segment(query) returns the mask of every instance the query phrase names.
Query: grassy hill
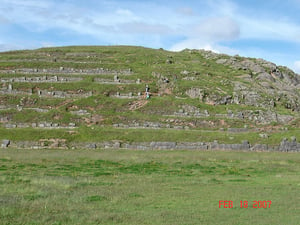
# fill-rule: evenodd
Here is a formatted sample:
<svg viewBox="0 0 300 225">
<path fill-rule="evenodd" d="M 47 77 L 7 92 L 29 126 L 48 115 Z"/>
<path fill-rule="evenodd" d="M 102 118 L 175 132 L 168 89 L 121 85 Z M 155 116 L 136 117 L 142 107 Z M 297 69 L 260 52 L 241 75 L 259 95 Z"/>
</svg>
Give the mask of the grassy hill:
<svg viewBox="0 0 300 225">
<path fill-rule="evenodd" d="M 2 87 L 0 93 L 0 114 L 1 120 L 0 137 L 14 141 L 38 141 L 46 139 L 64 139 L 64 146 L 70 147 L 72 142 L 99 142 L 115 140 L 122 142 L 177 141 L 195 142 L 199 141 L 210 142 L 217 140 L 222 143 L 239 143 L 247 138 L 251 143 L 278 144 L 282 138 L 294 136 L 299 139 L 300 83 L 299 75 L 288 69 L 260 59 L 224 55 L 202 50 L 186 50 L 179 52 L 171 52 L 160 49 L 150 49 L 141 47 L 121 46 L 71 46 L 56 48 L 44 48 L 35 50 L 6 52 L 0 53 L 0 78 Z M 145 98 L 145 86 L 149 85 L 150 99 Z"/>
</svg>

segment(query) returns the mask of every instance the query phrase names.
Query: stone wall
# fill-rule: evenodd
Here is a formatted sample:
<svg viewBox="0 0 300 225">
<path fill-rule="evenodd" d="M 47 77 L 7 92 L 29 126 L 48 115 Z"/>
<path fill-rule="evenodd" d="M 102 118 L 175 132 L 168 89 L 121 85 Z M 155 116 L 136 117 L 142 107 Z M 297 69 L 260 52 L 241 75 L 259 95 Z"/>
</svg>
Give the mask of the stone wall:
<svg viewBox="0 0 300 225">
<path fill-rule="evenodd" d="M 81 90 L 73 91 L 74 92 L 68 91 L 69 92 L 55 90 L 55 91 L 42 90 L 38 90 L 37 92 L 38 96 L 43 97 L 63 98 L 84 98 L 92 96 L 92 91 L 86 92 L 85 92 Z M 10 83 L 7 87 L 2 87 L 4 88 L 0 89 L 0 94 L 19 95 L 31 95 L 33 94 L 33 90 L 31 89 L 29 89 L 25 91 L 21 90 L 13 89 L 13 87 Z"/>
<path fill-rule="evenodd" d="M 70 111 L 71 114 L 81 116 L 86 116 L 91 114 L 86 110 L 81 109 L 81 110 L 74 111 Z"/>
<path fill-rule="evenodd" d="M 18 105 L 10 105 L 8 106 L 4 105 L 0 105 L 0 111 L 4 111 L 8 110 L 15 109 L 19 111 L 26 110 L 32 110 L 37 112 L 44 113 L 49 112 L 49 109 L 39 108 L 33 108 L 25 107 Z M 1 117 L 3 116 L 0 116 L 0 120 L 1 122 Z"/>
<path fill-rule="evenodd" d="M 79 90 L 75 92 L 71 92 L 57 91 L 58 90 L 54 91 L 42 90 L 38 90 L 38 96 L 42 97 L 65 98 L 86 98 L 92 96 L 92 91 L 86 92 L 82 92 L 84 91 Z"/>
<path fill-rule="evenodd" d="M 127 93 L 122 93 L 118 92 L 115 94 L 109 96 L 111 97 L 118 98 L 129 99 L 142 98 L 142 94 L 140 92 L 136 94 L 135 94 L 131 92 Z"/>
<path fill-rule="evenodd" d="M 32 89 L 24 91 L 25 90 L 19 90 L 13 89 L 13 85 L 11 84 L 6 85 L 8 86 L 3 86 L 0 90 L 0 94 L 16 95 L 32 95 Z"/>
<path fill-rule="evenodd" d="M 39 69 L 28 68 L 24 68 L 11 70 L 0 70 L 0 73 L 5 74 L 56 74 L 71 74 L 75 75 L 79 74 L 86 75 L 129 75 L 133 74 L 132 70 L 131 69 L 117 70 L 113 70 L 101 68 L 91 69 L 83 69 L 67 68 L 61 67 L 59 68 Z"/>
<path fill-rule="evenodd" d="M 104 84 L 140 84 L 141 82 L 141 80 L 140 79 L 134 80 L 132 80 L 120 79 L 116 74 L 113 79 L 96 78 L 95 77 L 94 82 Z"/>
<path fill-rule="evenodd" d="M 178 111 L 176 112 L 174 112 L 174 116 L 187 117 L 197 117 L 199 118 L 204 117 L 208 117 L 210 116 L 208 111 L 206 110 L 200 111 L 200 109 L 194 106 L 188 105 L 182 105 Z"/>
<path fill-rule="evenodd" d="M 264 111 L 260 110 L 247 110 L 236 112 L 235 113 L 230 110 L 228 110 L 227 114 L 211 114 L 206 110 L 202 110 L 202 111 L 198 108 L 193 106 L 187 105 L 182 105 L 184 106 L 180 106 L 179 110 L 170 115 L 164 115 L 167 116 L 186 117 L 203 118 L 207 117 L 212 116 L 219 118 L 237 119 L 240 120 L 247 120 L 258 123 L 263 124 L 267 124 L 272 122 L 276 122 L 284 124 L 289 122 L 294 119 L 294 117 L 290 115 L 281 115 L 276 113 L 276 112 L 268 110 Z"/>
<path fill-rule="evenodd" d="M 296 152 L 300 151 L 300 143 L 297 142 L 295 137 L 293 137 L 292 136 L 291 141 L 287 141 L 289 140 L 286 138 L 284 138 L 280 144 L 279 149 L 279 151 L 288 152 Z"/>
<path fill-rule="evenodd" d="M 37 77 L 22 77 L 4 78 L 0 78 L 0 82 L 4 83 L 15 82 L 20 82 L 25 83 L 23 82 L 38 83 L 51 83 L 56 82 L 60 83 L 69 82 L 74 82 L 83 80 L 83 78 L 81 77 L 69 77 L 51 76 L 39 76 Z"/>
<path fill-rule="evenodd" d="M 9 145 L 4 148 L 10 147 L 12 148 L 27 149 L 67 149 L 66 140 L 64 139 L 41 139 L 38 141 L 9 141 Z M 3 146 L 3 142 L 2 140 L 2 144 Z M 7 139 L 6 141 L 8 141 Z"/>
<path fill-rule="evenodd" d="M 121 123 L 117 124 L 113 124 L 113 127 L 118 128 L 131 128 L 148 129 L 160 129 L 164 128 L 173 129 L 190 129 L 190 127 L 188 126 L 178 125 L 166 124 L 158 122 L 148 122 L 140 123 L 136 122 L 136 123 L 125 124 Z"/>
<path fill-rule="evenodd" d="M 300 152 L 300 143 L 297 142 L 295 138 L 293 138 L 289 141 L 285 139 L 278 145 L 273 146 L 265 144 L 256 144 L 252 145 L 246 140 L 241 143 L 230 144 L 218 143 L 218 141 L 210 142 L 204 143 L 206 142 L 133 142 L 131 143 L 119 141 L 91 142 L 78 142 L 66 143 L 66 140 L 56 139 L 42 139 L 38 141 L 22 141 L 2 140 L 2 148 L 25 148 L 29 149 L 42 148 L 60 148 L 60 147 L 72 149 L 117 149 L 140 150 L 212 150 L 235 151 L 271 151 L 294 152 Z"/>
<path fill-rule="evenodd" d="M 58 123 L 46 122 L 41 122 L 37 123 L 7 123 L 3 126 L 8 129 L 19 128 L 27 128 L 32 127 L 30 128 L 35 128 L 44 129 L 42 128 L 49 129 L 72 129 L 76 128 L 76 124 L 74 123 L 70 123 L 67 125 L 63 125 Z"/>
</svg>

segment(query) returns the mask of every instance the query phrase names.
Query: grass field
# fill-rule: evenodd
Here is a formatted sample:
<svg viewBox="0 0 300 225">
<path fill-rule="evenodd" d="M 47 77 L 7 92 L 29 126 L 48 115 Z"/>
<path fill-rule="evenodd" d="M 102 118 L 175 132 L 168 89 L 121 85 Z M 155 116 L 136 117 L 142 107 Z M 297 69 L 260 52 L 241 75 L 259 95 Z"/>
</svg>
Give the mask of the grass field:
<svg viewBox="0 0 300 225">
<path fill-rule="evenodd" d="M 299 224 L 300 218 L 300 193 L 300 154 L 294 153 L 263 153 L 204 151 L 142 151 L 108 150 L 91 151 L 81 150 L 10 150 L 0 150 L 0 224 L 136 224 L 257 224 Z M 270 208 L 253 208 L 253 201 L 265 201 L 272 201 Z M 233 202 L 233 208 L 219 208 L 219 200 L 229 200 Z M 240 208 L 240 201 L 248 201 L 248 208 Z"/>
</svg>

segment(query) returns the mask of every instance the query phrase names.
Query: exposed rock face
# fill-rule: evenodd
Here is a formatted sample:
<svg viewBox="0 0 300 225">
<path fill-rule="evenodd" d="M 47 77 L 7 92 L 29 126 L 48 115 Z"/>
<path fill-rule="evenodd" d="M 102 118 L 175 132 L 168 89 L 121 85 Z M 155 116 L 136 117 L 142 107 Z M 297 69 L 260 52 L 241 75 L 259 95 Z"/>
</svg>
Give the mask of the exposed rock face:
<svg viewBox="0 0 300 225">
<path fill-rule="evenodd" d="M 235 69 L 247 71 L 248 75 L 239 76 L 240 81 L 233 81 L 233 88 L 234 86 L 233 94 L 227 94 L 223 93 L 222 95 L 218 94 L 196 87 L 191 88 L 186 91 L 187 95 L 192 98 L 197 98 L 201 101 L 218 105 L 235 104 L 243 104 L 251 106 L 274 108 L 278 104 L 283 105 L 288 109 L 295 111 L 300 111 L 300 95 L 299 91 L 300 85 L 300 76 L 296 74 L 292 71 L 285 67 L 278 67 L 273 63 L 260 59 L 250 59 L 234 57 L 228 58 L 220 58 L 216 60 L 216 63 L 227 65 Z"/>
<path fill-rule="evenodd" d="M 198 99 L 202 101 L 205 95 L 203 90 L 199 88 L 192 88 L 188 90 L 187 89 L 186 93 L 189 97 L 194 98 L 200 98 Z"/>
<path fill-rule="evenodd" d="M 231 57 L 227 58 L 218 58 L 215 63 L 227 65 L 235 69 L 248 71 L 251 75 L 251 77 L 247 77 L 244 81 L 235 82 L 233 98 L 234 99 L 233 103 L 238 104 L 244 104 L 259 107 L 275 107 L 277 102 L 281 104 L 285 104 L 286 108 L 296 111 L 300 111 L 299 101 L 300 99 L 300 95 L 298 91 L 296 91 L 300 86 L 300 76 L 289 69 L 285 67 L 275 66 L 277 65 L 262 59 L 251 59 L 236 57 Z M 252 83 L 245 83 L 250 81 Z"/>
<path fill-rule="evenodd" d="M 268 81 L 275 82 L 275 78 L 270 74 L 265 72 L 261 73 L 256 77 L 256 80 L 264 81 Z"/>
</svg>

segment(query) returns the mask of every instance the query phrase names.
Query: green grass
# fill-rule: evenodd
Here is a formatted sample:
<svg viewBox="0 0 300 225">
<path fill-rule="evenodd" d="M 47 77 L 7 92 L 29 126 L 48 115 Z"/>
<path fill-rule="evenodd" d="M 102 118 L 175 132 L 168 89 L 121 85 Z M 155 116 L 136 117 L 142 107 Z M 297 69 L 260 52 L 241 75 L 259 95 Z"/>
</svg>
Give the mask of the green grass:
<svg viewBox="0 0 300 225">
<path fill-rule="evenodd" d="M 0 150 L 0 224 L 134 224 L 237 224 L 298 224 L 300 219 L 299 210 L 300 158 L 299 154 L 273 153 L 257 153 L 190 151 L 143 151 L 101 150 L 97 151 L 71 150 L 11 150 Z M 254 200 L 272 200 L 271 208 L 252 208 Z M 219 208 L 219 200 L 233 200 L 233 208 Z M 249 208 L 240 208 L 239 201 L 249 201 Z"/>
<path fill-rule="evenodd" d="M 240 143 L 244 140 L 248 140 L 252 145 L 257 144 L 279 145 L 281 140 L 285 137 L 289 139 L 294 136 L 300 141 L 299 129 L 291 129 L 287 131 L 280 131 L 269 133 L 269 138 L 259 138 L 259 132 L 254 131 L 248 132 L 234 133 L 219 131 L 214 129 L 190 130 L 162 129 L 128 129 L 107 127 L 101 127 L 96 125 L 91 127 L 81 126 L 76 129 L 76 134 L 70 134 L 68 129 L 61 129 L 57 130 L 33 128 L 22 128 L 10 129 L 0 128 L 0 135 L 2 139 L 7 139 L 15 141 L 37 141 L 41 139 L 61 138 L 65 139 L 69 142 L 100 142 L 118 140 L 122 142 L 141 142 L 162 141 L 185 142 L 212 142 L 216 140 L 220 143 L 228 143 L 226 144 Z M 61 121 L 69 122 L 69 118 L 62 118 Z"/>
</svg>

